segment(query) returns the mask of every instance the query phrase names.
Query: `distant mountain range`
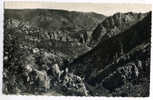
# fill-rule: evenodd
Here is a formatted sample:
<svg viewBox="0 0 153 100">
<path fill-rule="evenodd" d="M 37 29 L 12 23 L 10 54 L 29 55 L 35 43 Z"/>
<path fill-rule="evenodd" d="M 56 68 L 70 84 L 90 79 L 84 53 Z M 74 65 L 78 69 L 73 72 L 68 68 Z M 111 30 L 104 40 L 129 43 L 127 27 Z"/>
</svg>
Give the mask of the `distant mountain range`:
<svg viewBox="0 0 153 100">
<path fill-rule="evenodd" d="M 34 10 L 32 9 L 18 10 L 6 9 L 5 12 L 6 18 L 8 17 L 19 20 L 29 23 L 30 25 L 39 27 L 47 31 L 57 31 L 62 30 L 66 31 L 77 32 L 81 30 L 91 31 L 95 28 L 97 24 L 101 23 L 106 17 L 103 15 L 95 13 L 85 13 L 72 11 L 60 10 L 51 10 L 47 9 L 43 10 L 44 9 L 38 9 Z"/>
<path fill-rule="evenodd" d="M 45 40 L 51 40 L 49 39 L 55 40 L 60 42 L 56 42 L 55 44 L 59 43 L 67 46 L 67 43 L 64 43 L 68 41 L 72 42 L 77 41 L 82 44 L 86 43 L 86 42 L 90 41 L 90 37 L 92 33 L 92 32 L 98 24 L 102 22 L 106 17 L 103 15 L 95 13 L 88 13 L 76 12 L 72 11 L 72 12 L 64 10 L 45 10 L 41 9 L 31 10 L 33 9 L 18 10 L 6 9 L 5 12 L 5 20 L 10 19 L 7 21 L 12 21 L 13 24 L 17 26 L 20 24 L 26 27 L 33 27 L 38 29 L 45 33 L 44 34 L 42 37 L 46 37 Z M 80 50 L 66 50 L 72 53 L 69 53 L 74 55 L 72 55 L 72 56 L 76 55 L 76 57 L 79 52 L 80 54 Z M 80 47 L 77 46 L 76 42 L 75 43 L 75 44 L 78 48 L 84 48 L 84 49 L 83 50 L 87 51 L 88 49 L 81 45 Z M 74 54 L 73 53 L 74 51 L 76 53 Z M 59 47 L 55 47 L 53 48 L 57 48 Z M 67 47 L 64 49 L 68 48 L 70 47 Z M 74 47 L 68 46 L 72 47 L 70 49 Z"/>
</svg>

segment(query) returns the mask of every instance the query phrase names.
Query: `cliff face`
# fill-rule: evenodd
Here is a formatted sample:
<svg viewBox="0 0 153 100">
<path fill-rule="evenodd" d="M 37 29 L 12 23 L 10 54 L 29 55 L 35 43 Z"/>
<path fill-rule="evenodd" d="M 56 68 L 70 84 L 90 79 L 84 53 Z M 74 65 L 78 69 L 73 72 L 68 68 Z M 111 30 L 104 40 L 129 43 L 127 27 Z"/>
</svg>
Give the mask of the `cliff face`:
<svg viewBox="0 0 153 100">
<path fill-rule="evenodd" d="M 86 81 L 90 84 L 94 86 L 96 86 L 96 84 L 100 84 L 111 91 L 112 91 L 117 88 L 122 86 L 123 83 L 124 85 L 124 80 L 122 83 L 122 78 L 118 77 L 124 76 L 124 74 L 119 74 L 118 70 L 122 70 L 121 73 L 127 73 L 127 77 L 128 76 L 132 75 L 133 77 L 137 77 L 136 73 L 142 74 L 146 73 L 144 74 L 150 73 L 146 70 L 142 70 L 142 72 L 138 72 L 142 69 L 140 68 L 145 69 L 149 67 L 149 63 L 148 62 L 150 58 L 150 47 L 151 27 L 151 13 L 149 13 L 143 20 L 134 25 L 124 32 L 111 38 L 106 39 L 104 40 L 102 39 L 98 45 L 92 50 L 85 54 L 81 56 L 77 59 L 71 64 L 72 70 L 76 74 L 86 78 Z M 142 62 L 141 68 L 138 67 L 137 62 L 138 61 Z M 149 79 L 149 75 L 148 75 L 144 78 Z M 112 82 L 118 82 L 113 84 L 115 85 L 113 86 Z M 129 71 L 128 70 L 134 70 L 132 71 L 127 72 Z M 131 80 L 135 79 L 136 78 L 132 78 Z M 129 79 L 125 79 L 126 81 Z M 118 78 L 120 78 L 119 79 L 115 79 Z M 128 64 L 130 63 L 131 65 Z M 131 67 L 126 67 L 129 66 Z"/>
<path fill-rule="evenodd" d="M 147 14 L 138 13 L 134 13 L 131 12 L 127 13 L 117 13 L 112 16 L 106 18 L 102 23 L 97 26 L 93 32 L 92 37 L 92 45 L 96 45 L 101 39 L 105 39 L 110 38 L 114 36 L 118 35 L 118 34 L 123 32 L 129 28 L 133 25 L 142 20 L 146 15 Z"/>
</svg>

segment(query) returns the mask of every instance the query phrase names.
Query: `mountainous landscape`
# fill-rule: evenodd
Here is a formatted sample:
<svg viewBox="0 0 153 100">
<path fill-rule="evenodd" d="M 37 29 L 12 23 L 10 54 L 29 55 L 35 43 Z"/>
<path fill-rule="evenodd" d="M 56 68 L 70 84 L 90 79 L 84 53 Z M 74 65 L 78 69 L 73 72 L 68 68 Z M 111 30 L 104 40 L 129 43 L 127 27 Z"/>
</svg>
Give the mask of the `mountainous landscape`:
<svg viewBox="0 0 153 100">
<path fill-rule="evenodd" d="M 149 96 L 150 86 L 150 59 L 151 37 L 151 12 L 141 13 L 128 12 L 126 13 L 116 13 L 111 16 L 107 16 L 93 12 L 83 12 L 49 9 L 22 9 L 18 10 L 14 9 L 5 9 L 4 14 L 4 56 L 3 79 L 3 94 L 8 94 L 40 95 L 71 96 L 111 96 L 134 97 L 145 97 Z"/>
</svg>

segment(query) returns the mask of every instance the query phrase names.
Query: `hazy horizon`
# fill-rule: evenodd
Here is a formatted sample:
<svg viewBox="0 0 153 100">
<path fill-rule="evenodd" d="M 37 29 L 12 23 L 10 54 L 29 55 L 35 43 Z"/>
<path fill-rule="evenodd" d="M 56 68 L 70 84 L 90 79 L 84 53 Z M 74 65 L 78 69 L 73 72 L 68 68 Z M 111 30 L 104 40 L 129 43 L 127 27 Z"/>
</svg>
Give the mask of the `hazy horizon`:
<svg viewBox="0 0 153 100">
<path fill-rule="evenodd" d="M 152 5 L 150 4 L 122 4 L 124 3 L 120 4 L 116 4 L 102 3 L 63 3 L 47 2 L 26 2 L 8 1 L 4 3 L 4 8 L 7 9 L 48 9 L 65 10 L 71 11 L 88 12 L 93 12 L 101 14 L 108 16 L 113 15 L 113 14 L 118 12 L 122 13 L 131 12 L 139 13 L 143 13 L 147 12 L 152 11 Z"/>
</svg>

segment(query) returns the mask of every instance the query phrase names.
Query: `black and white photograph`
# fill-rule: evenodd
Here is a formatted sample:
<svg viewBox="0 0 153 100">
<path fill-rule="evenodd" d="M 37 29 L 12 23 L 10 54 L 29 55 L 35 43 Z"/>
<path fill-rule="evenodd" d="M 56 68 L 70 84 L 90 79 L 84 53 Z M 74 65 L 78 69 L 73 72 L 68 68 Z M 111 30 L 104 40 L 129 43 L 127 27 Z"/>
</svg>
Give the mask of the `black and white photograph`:
<svg viewBox="0 0 153 100">
<path fill-rule="evenodd" d="M 58 96 L 64 96 L 107 97 L 150 97 L 150 78 L 151 46 L 151 30 L 152 8 L 152 4 L 131 4 L 125 3 L 121 4 L 103 3 L 70 3 L 40 2 L 4 2 L 4 21 L 3 30 L 4 28 L 3 37 L 3 61 L 2 84 L 2 94 L 7 95 L 11 95 Z"/>
</svg>

